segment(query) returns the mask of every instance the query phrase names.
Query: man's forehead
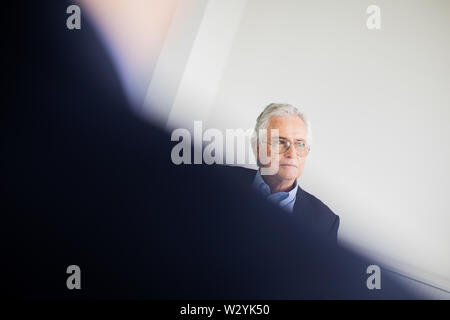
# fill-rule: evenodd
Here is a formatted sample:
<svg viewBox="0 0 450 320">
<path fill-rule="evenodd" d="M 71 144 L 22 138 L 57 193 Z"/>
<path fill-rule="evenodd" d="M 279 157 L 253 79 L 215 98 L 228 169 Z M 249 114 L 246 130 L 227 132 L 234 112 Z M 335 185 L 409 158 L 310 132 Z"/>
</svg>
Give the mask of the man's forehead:
<svg viewBox="0 0 450 320">
<path fill-rule="evenodd" d="M 307 131 L 306 126 L 302 119 L 296 116 L 274 116 L 269 119 L 268 127 L 267 125 L 268 133 L 272 136 L 277 136 L 289 138 L 295 138 L 302 139 L 306 138 Z M 271 130 L 277 130 L 278 132 Z"/>
</svg>

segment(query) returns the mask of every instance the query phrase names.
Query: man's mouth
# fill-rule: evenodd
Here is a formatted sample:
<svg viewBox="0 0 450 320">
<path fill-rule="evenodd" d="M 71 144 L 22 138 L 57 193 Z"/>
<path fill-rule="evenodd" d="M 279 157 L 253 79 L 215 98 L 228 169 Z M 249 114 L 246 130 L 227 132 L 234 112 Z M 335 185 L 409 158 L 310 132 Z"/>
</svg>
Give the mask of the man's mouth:
<svg viewBox="0 0 450 320">
<path fill-rule="evenodd" d="M 280 164 L 280 166 L 288 166 L 297 168 L 297 166 L 293 164 Z"/>
</svg>

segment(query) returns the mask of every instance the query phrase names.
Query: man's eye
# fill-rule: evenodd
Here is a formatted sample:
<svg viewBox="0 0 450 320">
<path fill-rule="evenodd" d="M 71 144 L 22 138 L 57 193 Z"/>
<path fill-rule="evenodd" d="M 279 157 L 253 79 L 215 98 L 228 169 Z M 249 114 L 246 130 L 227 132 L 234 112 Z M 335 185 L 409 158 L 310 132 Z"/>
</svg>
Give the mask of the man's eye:
<svg viewBox="0 0 450 320">
<path fill-rule="evenodd" d="M 286 141 L 281 139 L 277 141 L 279 142 L 278 143 L 281 145 L 287 144 L 286 143 Z"/>
<path fill-rule="evenodd" d="M 304 142 L 300 142 L 298 143 L 299 147 L 304 147 L 305 145 L 305 143 Z"/>
</svg>

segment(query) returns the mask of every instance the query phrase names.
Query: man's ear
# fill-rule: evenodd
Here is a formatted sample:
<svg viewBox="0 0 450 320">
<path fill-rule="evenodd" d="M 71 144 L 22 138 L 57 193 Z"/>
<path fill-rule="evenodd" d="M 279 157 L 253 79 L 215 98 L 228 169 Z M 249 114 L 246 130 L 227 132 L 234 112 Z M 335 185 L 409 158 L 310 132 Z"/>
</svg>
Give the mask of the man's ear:
<svg viewBox="0 0 450 320">
<path fill-rule="evenodd" d="M 259 146 L 258 139 L 256 139 L 252 141 L 252 150 L 254 154 L 256 159 L 256 163 L 258 167 L 260 166 L 259 155 Z"/>
<path fill-rule="evenodd" d="M 256 156 L 255 154 L 256 158 L 257 166 L 260 167 L 259 154 L 259 143 L 257 143 L 255 149 L 256 147 Z"/>
</svg>

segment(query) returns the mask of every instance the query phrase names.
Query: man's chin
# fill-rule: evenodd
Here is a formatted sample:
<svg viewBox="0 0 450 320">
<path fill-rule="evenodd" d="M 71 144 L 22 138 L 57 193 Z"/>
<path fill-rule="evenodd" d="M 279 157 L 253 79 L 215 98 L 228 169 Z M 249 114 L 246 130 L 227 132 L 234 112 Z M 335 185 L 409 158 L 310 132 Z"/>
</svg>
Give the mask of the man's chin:
<svg viewBox="0 0 450 320">
<path fill-rule="evenodd" d="M 278 171 L 278 175 L 285 180 L 296 179 L 298 174 L 298 169 L 297 167 L 289 166 L 280 166 Z"/>
</svg>

